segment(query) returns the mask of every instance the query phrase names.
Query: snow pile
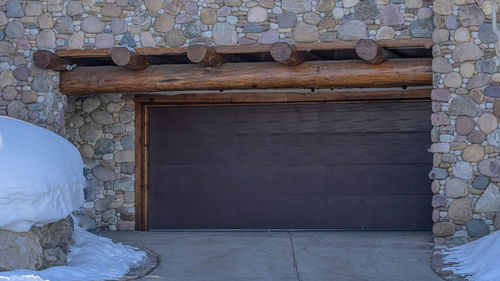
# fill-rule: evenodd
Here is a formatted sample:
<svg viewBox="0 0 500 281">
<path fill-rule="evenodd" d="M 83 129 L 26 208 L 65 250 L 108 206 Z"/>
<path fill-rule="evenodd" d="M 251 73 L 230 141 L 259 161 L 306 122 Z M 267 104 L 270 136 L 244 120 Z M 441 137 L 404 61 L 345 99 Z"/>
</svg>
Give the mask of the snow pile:
<svg viewBox="0 0 500 281">
<path fill-rule="evenodd" d="M 0 116 L 0 228 L 18 232 L 28 232 L 33 225 L 39 226 L 58 221 L 65 218 L 71 213 L 81 207 L 84 199 L 83 190 L 85 186 L 85 179 L 83 175 L 83 163 L 79 152 L 71 143 L 55 133 L 32 124 L 9 118 Z"/>
<path fill-rule="evenodd" d="M 139 251 L 135 248 L 121 243 L 115 244 L 111 239 L 95 235 L 86 231 L 78 226 L 78 221 L 74 216 L 75 224 L 75 230 L 74 237 L 76 242 L 75 245 L 71 246 L 68 255 L 68 266 L 58 266 L 40 271 L 18 270 L 7 272 L 0 272 L 0 281 L 61 281 L 76 280 L 83 281 L 114 280 L 126 274 L 132 267 L 136 267 L 142 262 L 146 255 L 143 251 Z"/>
<path fill-rule="evenodd" d="M 500 231 L 496 231 L 478 240 L 470 242 L 461 246 L 452 248 L 443 252 L 449 255 L 444 258 L 444 263 L 458 263 L 443 269 L 452 271 L 456 274 L 467 276 L 468 280 L 475 281 L 496 281 L 500 280 Z"/>
</svg>

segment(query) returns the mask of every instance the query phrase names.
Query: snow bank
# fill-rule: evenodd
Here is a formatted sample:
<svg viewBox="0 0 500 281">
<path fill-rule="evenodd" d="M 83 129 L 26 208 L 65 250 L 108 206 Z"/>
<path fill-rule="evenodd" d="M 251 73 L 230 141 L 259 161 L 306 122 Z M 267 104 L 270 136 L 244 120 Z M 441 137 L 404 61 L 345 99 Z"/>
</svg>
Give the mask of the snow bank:
<svg viewBox="0 0 500 281">
<path fill-rule="evenodd" d="M 74 237 L 76 242 L 75 245 L 71 246 L 68 255 L 68 266 L 59 266 L 40 271 L 18 270 L 7 272 L 0 272 L 0 281 L 44 281 L 48 280 L 53 281 L 64 281 L 73 280 L 86 281 L 109 280 L 114 280 L 124 275 L 129 271 L 131 267 L 135 267 L 140 264 L 146 255 L 143 251 L 139 251 L 135 248 L 127 245 L 113 243 L 111 239 L 95 235 L 86 231 L 78 226 L 78 221 L 75 217 L 75 230 Z"/>
<path fill-rule="evenodd" d="M 5 117 L 0 117 L 0 228 L 18 232 L 28 232 L 33 225 L 40 226 L 63 219 L 68 216 L 71 212 L 80 208 L 84 199 L 83 190 L 85 186 L 85 179 L 83 175 L 83 163 L 79 152 L 72 144 L 60 136 L 50 131 L 28 123 Z"/>
<path fill-rule="evenodd" d="M 499 256 L 500 252 L 500 231 L 496 231 L 482 238 L 454 248 L 444 251 L 445 254 L 449 254 L 444 259 L 444 263 L 458 263 L 443 269 L 452 271 L 456 274 L 467 275 L 468 280 L 475 281 L 496 281 L 500 280 L 500 260 Z"/>
</svg>

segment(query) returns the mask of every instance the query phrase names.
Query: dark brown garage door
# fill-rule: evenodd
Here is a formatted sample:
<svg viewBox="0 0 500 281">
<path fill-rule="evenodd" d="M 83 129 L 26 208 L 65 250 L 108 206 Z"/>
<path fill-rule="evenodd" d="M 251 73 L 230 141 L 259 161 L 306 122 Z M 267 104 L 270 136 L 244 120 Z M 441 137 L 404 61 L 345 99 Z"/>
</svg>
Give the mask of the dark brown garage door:
<svg viewBox="0 0 500 281">
<path fill-rule="evenodd" d="M 164 107 L 149 109 L 149 187 L 148 202 L 149 224 L 151 229 L 427 229 L 431 228 L 430 183 L 427 175 L 432 165 L 431 154 L 426 151 L 430 144 L 430 104 L 425 102 L 413 103 L 313 104 Z"/>
</svg>

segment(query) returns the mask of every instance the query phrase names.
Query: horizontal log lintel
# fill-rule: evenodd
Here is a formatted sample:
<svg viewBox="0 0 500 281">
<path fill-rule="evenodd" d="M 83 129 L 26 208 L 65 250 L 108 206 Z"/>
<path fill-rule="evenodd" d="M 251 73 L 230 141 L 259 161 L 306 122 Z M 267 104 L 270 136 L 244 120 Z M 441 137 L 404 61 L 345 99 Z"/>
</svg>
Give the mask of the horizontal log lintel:
<svg viewBox="0 0 500 281">
<path fill-rule="evenodd" d="M 392 59 L 378 65 L 367 64 L 363 61 L 308 61 L 296 66 L 289 66 L 274 62 L 242 63 L 228 63 L 215 68 L 206 67 L 192 64 L 182 64 L 152 65 L 143 70 L 136 71 L 114 66 L 80 67 L 72 71 L 62 72 L 60 78 L 60 89 L 63 94 L 71 95 L 107 93 L 211 90 L 254 89 L 279 89 L 294 88 L 298 89 L 343 88 L 367 88 L 432 85 L 431 59 L 425 58 L 415 59 Z"/>
</svg>

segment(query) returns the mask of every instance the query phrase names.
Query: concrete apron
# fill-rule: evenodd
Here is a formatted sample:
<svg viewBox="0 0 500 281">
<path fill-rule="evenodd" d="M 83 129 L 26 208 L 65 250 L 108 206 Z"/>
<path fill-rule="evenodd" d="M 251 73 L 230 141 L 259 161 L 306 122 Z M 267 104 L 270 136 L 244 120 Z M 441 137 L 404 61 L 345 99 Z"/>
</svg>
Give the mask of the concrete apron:
<svg viewBox="0 0 500 281">
<path fill-rule="evenodd" d="M 156 269 L 140 280 L 192 281 L 329 281 L 422 281 L 435 281 L 442 280 L 430 269 L 429 262 L 432 246 L 432 234 L 428 232 L 414 231 L 410 232 L 388 231 L 333 231 L 329 232 L 104 232 L 98 233 L 118 241 L 144 246 L 159 254 L 161 261 Z"/>
</svg>

